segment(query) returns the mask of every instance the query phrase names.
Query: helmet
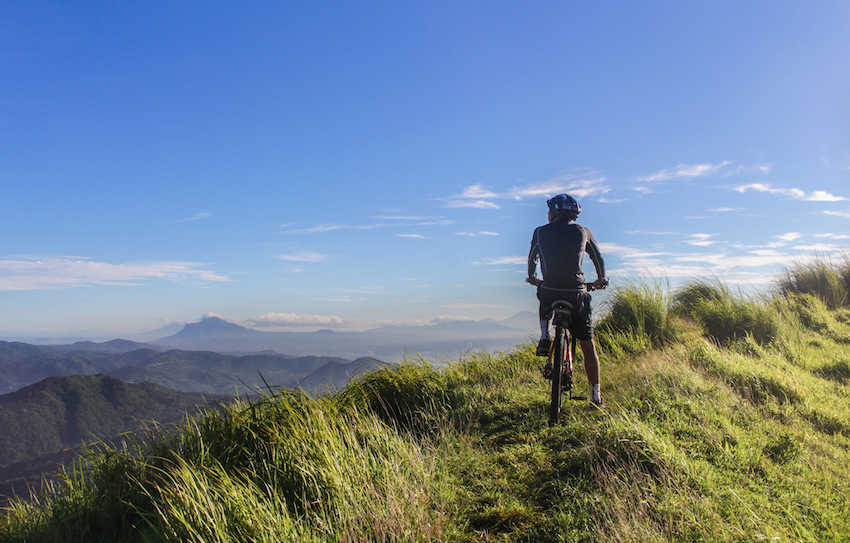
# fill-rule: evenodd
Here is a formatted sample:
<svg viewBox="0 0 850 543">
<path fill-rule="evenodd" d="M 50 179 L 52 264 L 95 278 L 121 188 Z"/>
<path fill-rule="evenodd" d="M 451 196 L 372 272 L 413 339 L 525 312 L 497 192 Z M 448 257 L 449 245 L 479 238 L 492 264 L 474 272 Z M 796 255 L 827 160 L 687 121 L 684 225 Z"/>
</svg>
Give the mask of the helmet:
<svg viewBox="0 0 850 543">
<path fill-rule="evenodd" d="M 560 194 L 547 201 L 549 211 L 559 217 L 567 218 L 571 220 L 575 220 L 580 212 L 581 208 L 577 201 L 572 197 L 566 194 Z"/>
</svg>

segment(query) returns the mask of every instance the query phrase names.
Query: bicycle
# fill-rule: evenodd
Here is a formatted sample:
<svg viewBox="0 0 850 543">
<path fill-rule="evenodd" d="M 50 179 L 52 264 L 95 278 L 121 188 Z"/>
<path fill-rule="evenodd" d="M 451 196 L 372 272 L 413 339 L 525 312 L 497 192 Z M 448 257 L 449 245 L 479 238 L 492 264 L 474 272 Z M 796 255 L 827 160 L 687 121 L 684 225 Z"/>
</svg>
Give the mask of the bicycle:
<svg viewBox="0 0 850 543">
<path fill-rule="evenodd" d="M 575 359 L 576 347 L 576 338 L 570 335 L 569 326 L 573 307 L 571 303 L 564 300 L 559 300 L 552 303 L 553 314 L 552 321 L 555 331 L 555 336 L 548 356 L 547 367 L 551 367 L 550 374 L 552 382 L 551 393 L 551 401 L 549 411 L 549 425 L 553 426 L 559 423 L 564 390 L 568 392 L 570 400 L 587 401 L 587 397 L 581 396 L 573 396 L 573 363 Z M 593 283 L 585 283 L 586 291 L 592 291 L 607 288 L 607 283 L 597 286 Z M 566 349 L 569 342 L 571 349 Z"/>
</svg>

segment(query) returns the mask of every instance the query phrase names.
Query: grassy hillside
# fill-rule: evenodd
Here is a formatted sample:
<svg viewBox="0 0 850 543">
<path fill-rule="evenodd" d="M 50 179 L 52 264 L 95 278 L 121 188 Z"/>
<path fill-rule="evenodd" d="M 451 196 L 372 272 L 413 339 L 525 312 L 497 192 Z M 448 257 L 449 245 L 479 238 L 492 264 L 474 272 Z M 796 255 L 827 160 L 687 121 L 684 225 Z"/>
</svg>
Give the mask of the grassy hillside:
<svg viewBox="0 0 850 543">
<path fill-rule="evenodd" d="M 677 541 L 850 541 L 850 313 L 846 296 L 850 275 L 847 268 L 828 268 L 832 302 L 820 292 L 782 286 L 775 298 L 749 298 L 716 283 L 696 282 L 670 294 L 657 285 L 632 285 L 613 293 L 607 315 L 598 327 L 603 364 L 604 412 L 585 402 L 567 404 L 563 423 L 551 429 L 546 422 L 547 387 L 530 344 L 499 354 L 471 353 L 441 369 L 415 361 L 371 372 L 335 394 L 314 398 L 281 392 L 189 421 L 176 436 L 151 436 L 126 451 L 105 451 L 92 456 L 90 467 L 69 476 L 68 486 L 37 504 L 17 503 L 0 523 L 0 541 Z M 819 270 L 801 268 L 791 271 L 802 276 Z"/>
</svg>

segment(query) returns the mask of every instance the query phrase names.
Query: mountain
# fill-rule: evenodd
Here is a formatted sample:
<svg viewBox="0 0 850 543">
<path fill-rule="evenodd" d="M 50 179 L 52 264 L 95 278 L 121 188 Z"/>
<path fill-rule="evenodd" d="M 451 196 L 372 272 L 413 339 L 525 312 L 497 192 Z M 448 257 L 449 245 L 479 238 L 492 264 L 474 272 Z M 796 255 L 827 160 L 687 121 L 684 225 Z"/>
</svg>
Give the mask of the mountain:
<svg viewBox="0 0 850 543">
<path fill-rule="evenodd" d="M 74 453 L 68 449 L 82 444 L 112 438 L 126 432 L 142 429 L 146 420 L 166 424 L 179 421 L 188 413 L 193 413 L 211 401 L 226 401 L 228 397 L 179 392 L 151 383 L 128 384 L 108 374 L 52 377 L 9 394 L 0 395 L 0 483 L 5 483 L 7 491 L 12 482 L 20 490 L 25 477 L 56 469 L 57 463 L 73 457 Z"/>
<path fill-rule="evenodd" d="M 169 337 L 163 338 L 159 342 L 166 343 L 173 343 L 177 342 L 199 340 L 203 341 L 214 338 L 223 339 L 246 339 L 262 337 L 265 333 L 240 326 L 226 321 L 217 317 L 207 317 L 196 323 L 187 323 L 181 331 Z"/>
<path fill-rule="evenodd" d="M 106 362 L 113 353 L 98 351 L 79 351 L 63 352 L 47 346 L 37 346 L 24 343 L 0 341 L 0 394 L 7 393 L 52 376 L 61 376 L 79 374 L 93 374 L 106 372 L 109 366 Z"/>
<path fill-rule="evenodd" d="M 107 374 L 130 383 L 152 382 L 178 391 L 217 394 L 252 393 L 267 386 L 293 388 L 327 363 L 348 364 L 352 358 L 283 355 L 268 351 L 245 355 L 223 354 L 219 352 L 171 349 L 165 352 L 152 348 L 143 348 L 125 352 L 102 351 L 98 348 L 69 351 L 61 351 L 52 346 L 35 346 L 22 343 L 0 342 L 0 392 L 9 393 L 52 376 Z M 343 385 L 349 380 L 340 373 L 329 372 L 333 379 L 323 381 L 319 373 L 310 379 L 310 390 Z M 130 342 L 113 344 L 118 348 L 125 348 Z M 200 340 L 206 342 L 203 335 Z"/>
<path fill-rule="evenodd" d="M 77 342 L 67 345 L 55 345 L 49 346 L 54 350 L 62 352 L 79 350 L 88 351 L 93 351 L 116 352 L 123 353 L 145 348 L 157 349 L 156 346 L 146 343 L 142 343 L 121 339 L 115 339 L 110 341 L 100 343 L 89 341 L 83 341 Z"/>
<path fill-rule="evenodd" d="M 315 332 L 263 332 L 249 329 L 213 317 L 187 325 L 180 333 L 152 342 L 160 348 L 187 350 L 205 350 L 223 353 L 241 353 L 263 351 L 272 351 L 293 356 L 317 355 L 350 359 L 355 359 L 366 356 L 390 361 L 402 360 L 409 352 L 427 358 L 455 357 L 464 352 L 477 349 L 492 351 L 509 349 L 526 340 L 536 329 L 533 317 L 531 326 L 516 328 L 492 321 L 453 321 L 424 326 L 386 326 L 362 332 L 333 332 L 326 330 Z M 528 319 L 516 318 L 517 323 Z"/>
<path fill-rule="evenodd" d="M 140 359 L 137 364 L 127 365 L 110 373 L 127 382 L 155 382 L 176 390 L 223 394 L 248 393 L 252 394 L 269 386 L 274 387 L 295 388 L 303 380 L 328 363 L 343 364 L 351 362 L 340 358 L 308 356 L 295 358 L 281 355 L 252 355 L 238 356 L 206 351 L 171 350 L 164 353 L 152 352 L 147 359 Z M 322 381 L 320 377 L 314 377 L 311 381 L 316 387 L 343 386 L 349 379 Z"/>
<path fill-rule="evenodd" d="M 536 312 L 526 311 L 522 311 L 508 318 L 498 321 L 501 324 L 508 327 L 529 332 L 538 333 L 540 329 L 539 326 L 539 317 Z"/>
<path fill-rule="evenodd" d="M 342 385 L 349 382 L 352 378 L 367 372 L 387 365 L 387 364 L 371 357 L 365 357 L 349 362 L 343 362 L 333 361 L 325 364 L 299 382 L 299 387 L 305 390 L 317 393 L 326 391 Z"/>
</svg>

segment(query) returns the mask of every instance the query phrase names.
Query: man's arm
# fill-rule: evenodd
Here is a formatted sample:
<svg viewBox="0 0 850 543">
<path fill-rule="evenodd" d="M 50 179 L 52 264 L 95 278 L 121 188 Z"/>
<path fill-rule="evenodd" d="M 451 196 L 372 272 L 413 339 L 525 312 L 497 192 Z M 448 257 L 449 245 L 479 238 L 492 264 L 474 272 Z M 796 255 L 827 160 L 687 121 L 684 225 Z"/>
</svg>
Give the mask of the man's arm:
<svg viewBox="0 0 850 543">
<path fill-rule="evenodd" d="M 604 261 L 597 244 L 590 230 L 589 229 L 585 229 L 587 233 L 586 253 L 589 255 L 595 267 L 597 275 L 596 283 L 606 282 Z"/>
<path fill-rule="evenodd" d="M 528 257 L 528 278 L 530 283 L 532 278 L 536 278 L 536 273 L 537 263 L 540 254 L 540 250 L 538 238 L 538 230 L 535 230 L 532 238 L 530 251 Z"/>
</svg>

